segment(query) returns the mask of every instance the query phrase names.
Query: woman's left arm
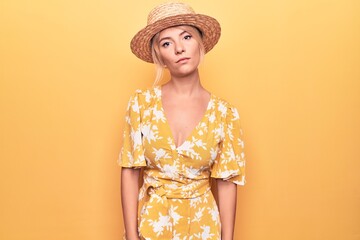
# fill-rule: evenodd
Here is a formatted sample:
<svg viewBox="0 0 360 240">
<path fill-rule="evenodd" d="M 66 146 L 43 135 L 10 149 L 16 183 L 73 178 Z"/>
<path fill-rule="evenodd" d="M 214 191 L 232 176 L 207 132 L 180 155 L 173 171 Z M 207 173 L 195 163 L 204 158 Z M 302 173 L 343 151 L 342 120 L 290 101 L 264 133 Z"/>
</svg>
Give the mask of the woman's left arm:
<svg viewBox="0 0 360 240">
<path fill-rule="evenodd" d="M 217 179 L 218 202 L 219 206 L 221 225 L 222 225 L 221 230 L 222 240 L 233 240 L 235 220 L 236 214 L 237 190 L 237 185 L 229 181 L 225 181 L 220 179 Z"/>
</svg>

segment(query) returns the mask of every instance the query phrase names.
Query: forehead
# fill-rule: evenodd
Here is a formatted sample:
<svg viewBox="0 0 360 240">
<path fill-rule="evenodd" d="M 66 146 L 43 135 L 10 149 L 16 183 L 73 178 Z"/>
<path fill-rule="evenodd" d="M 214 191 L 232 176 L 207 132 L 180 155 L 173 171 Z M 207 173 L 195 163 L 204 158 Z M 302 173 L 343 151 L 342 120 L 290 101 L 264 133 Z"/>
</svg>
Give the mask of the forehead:
<svg viewBox="0 0 360 240">
<path fill-rule="evenodd" d="M 159 36 L 162 37 L 164 37 L 172 35 L 178 35 L 184 32 L 185 31 L 189 31 L 190 26 L 186 26 L 180 25 L 182 26 L 176 26 L 167 28 L 159 32 Z"/>
</svg>

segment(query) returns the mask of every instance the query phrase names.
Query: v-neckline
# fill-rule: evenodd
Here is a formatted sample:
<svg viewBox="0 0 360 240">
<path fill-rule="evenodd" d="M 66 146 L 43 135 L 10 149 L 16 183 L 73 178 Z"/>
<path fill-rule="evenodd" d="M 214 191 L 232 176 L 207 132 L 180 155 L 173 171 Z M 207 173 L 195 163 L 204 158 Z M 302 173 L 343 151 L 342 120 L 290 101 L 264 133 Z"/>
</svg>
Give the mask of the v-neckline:
<svg viewBox="0 0 360 240">
<path fill-rule="evenodd" d="M 190 132 L 191 133 L 187 136 L 185 138 L 183 142 L 177 146 L 176 143 L 173 132 L 172 131 L 162 103 L 162 90 L 161 86 L 158 86 L 159 94 L 159 99 L 160 109 L 162 112 L 164 116 L 165 122 L 165 124 L 167 127 L 172 143 L 175 148 L 175 149 L 179 149 L 185 142 L 189 141 L 189 138 L 193 136 L 195 131 L 200 125 L 204 120 L 208 113 L 211 108 L 211 103 L 213 96 L 212 92 L 211 94 L 210 92 L 210 97 L 208 103 L 207 102 L 207 107 L 200 120 Z"/>
</svg>

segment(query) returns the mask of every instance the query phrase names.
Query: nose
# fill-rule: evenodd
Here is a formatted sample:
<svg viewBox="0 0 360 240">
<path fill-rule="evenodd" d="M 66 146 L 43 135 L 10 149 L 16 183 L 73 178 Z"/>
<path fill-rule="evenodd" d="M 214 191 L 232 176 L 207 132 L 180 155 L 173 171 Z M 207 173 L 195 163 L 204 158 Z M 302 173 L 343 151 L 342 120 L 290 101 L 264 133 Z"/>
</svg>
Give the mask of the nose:
<svg viewBox="0 0 360 240">
<path fill-rule="evenodd" d="M 184 52 L 185 52 L 185 50 L 184 45 L 180 42 L 176 44 L 175 49 L 175 53 L 176 55 L 181 54 Z"/>
</svg>

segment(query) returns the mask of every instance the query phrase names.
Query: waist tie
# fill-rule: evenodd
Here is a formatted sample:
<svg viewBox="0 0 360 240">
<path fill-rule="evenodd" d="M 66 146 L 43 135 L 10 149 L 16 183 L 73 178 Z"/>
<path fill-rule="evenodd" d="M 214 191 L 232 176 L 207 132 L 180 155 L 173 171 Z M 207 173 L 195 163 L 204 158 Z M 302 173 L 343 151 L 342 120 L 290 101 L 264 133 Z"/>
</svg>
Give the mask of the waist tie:
<svg viewBox="0 0 360 240">
<path fill-rule="evenodd" d="M 210 186 L 209 181 L 204 179 L 205 180 L 193 180 L 196 182 L 200 181 L 200 183 L 196 184 L 196 189 L 192 189 L 185 192 L 178 189 L 174 190 L 170 189 L 165 189 L 164 185 L 158 182 L 155 184 L 144 183 L 141 190 L 141 195 L 144 194 L 142 198 L 139 201 L 139 223 L 138 230 L 141 237 L 148 240 L 159 239 L 168 240 L 172 239 L 172 226 L 173 226 L 171 214 L 171 209 L 169 209 L 169 204 L 168 199 L 186 199 L 198 197 L 204 194 L 210 190 Z"/>
</svg>

